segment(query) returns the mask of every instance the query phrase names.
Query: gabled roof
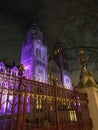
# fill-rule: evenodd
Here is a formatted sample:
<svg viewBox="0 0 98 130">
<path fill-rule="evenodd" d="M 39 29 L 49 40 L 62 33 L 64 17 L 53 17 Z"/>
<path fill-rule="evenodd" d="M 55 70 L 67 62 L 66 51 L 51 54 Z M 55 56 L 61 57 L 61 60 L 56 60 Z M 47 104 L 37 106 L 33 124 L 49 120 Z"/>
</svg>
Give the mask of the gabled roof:
<svg viewBox="0 0 98 130">
<path fill-rule="evenodd" d="M 16 66 L 15 65 L 12 69 L 12 70 L 19 71 L 18 67 Z"/>
<path fill-rule="evenodd" d="M 5 62 L 0 61 L 0 66 L 4 67 L 5 68 L 6 67 L 4 63 Z"/>
</svg>

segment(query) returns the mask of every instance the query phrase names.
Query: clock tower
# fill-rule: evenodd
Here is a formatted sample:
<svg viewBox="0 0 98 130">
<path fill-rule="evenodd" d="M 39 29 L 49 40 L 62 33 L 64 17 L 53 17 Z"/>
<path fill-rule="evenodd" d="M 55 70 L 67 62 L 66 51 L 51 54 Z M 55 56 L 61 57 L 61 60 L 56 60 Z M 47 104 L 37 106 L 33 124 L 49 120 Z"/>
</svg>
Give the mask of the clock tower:
<svg viewBox="0 0 98 130">
<path fill-rule="evenodd" d="M 28 31 L 26 39 L 22 47 L 21 62 L 22 65 L 23 63 L 25 71 L 24 73 L 24 77 L 25 75 L 28 79 L 32 79 L 31 78 L 38 81 L 43 82 L 47 82 L 47 45 L 46 47 L 43 43 L 43 37 L 42 33 L 37 25 L 33 25 L 31 29 Z"/>
</svg>

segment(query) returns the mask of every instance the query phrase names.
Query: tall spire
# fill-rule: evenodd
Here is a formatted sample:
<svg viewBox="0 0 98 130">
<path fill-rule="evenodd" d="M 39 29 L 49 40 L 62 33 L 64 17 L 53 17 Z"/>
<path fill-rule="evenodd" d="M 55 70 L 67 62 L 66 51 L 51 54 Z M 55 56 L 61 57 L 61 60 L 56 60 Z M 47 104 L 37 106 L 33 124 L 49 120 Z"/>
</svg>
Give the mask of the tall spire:
<svg viewBox="0 0 98 130">
<path fill-rule="evenodd" d="M 63 80 L 63 67 L 64 69 L 63 64 L 63 60 L 62 51 L 61 42 L 58 40 L 56 40 L 53 51 L 53 56 L 56 62 L 60 69 L 60 76 L 62 82 Z"/>
<path fill-rule="evenodd" d="M 33 29 L 36 28 L 34 29 L 38 28 L 38 18 L 39 17 L 35 16 L 33 22 L 32 27 Z"/>
<path fill-rule="evenodd" d="M 43 42 L 43 37 L 42 32 L 41 32 L 39 27 L 38 24 L 38 19 L 39 18 L 35 17 L 31 28 L 28 32 L 27 35 L 27 41 L 37 40 L 41 40 L 39 41 Z"/>
</svg>

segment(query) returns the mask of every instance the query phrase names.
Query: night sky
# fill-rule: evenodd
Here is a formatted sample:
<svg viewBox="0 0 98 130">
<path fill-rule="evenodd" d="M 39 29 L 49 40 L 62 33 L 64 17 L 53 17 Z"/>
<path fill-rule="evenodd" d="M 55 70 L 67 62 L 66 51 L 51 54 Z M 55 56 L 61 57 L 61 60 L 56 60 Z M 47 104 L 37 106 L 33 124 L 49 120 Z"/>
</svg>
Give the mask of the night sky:
<svg viewBox="0 0 98 130">
<path fill-rule="evenodd" d="M 25 39 L 27 30 L 29 30 L 33 23 L 35 15 L 37 17 L 39 26 L 43 33 L 45 43 L 47 44 L 49 53 L 51 53 L 54 42 L 55 44 L 56 38 L 60 40 L 66 54 L 68 55 L 70 63 L 71 64 L 77 69 L 78 69 L 79 64 L 77 58 L 78 53 L 79 49 L 75 49 L 71 50 L 70 49 L 66 50 L 66 48 L 71 47 L 84 45 L 82 46 L 97 46 L 98 48 L 98 0 L 0 0 L 0 53 L 0 59 L 5 61 L 11 63 L 15 60 L 18 65 L 20 61 L 20 56 L 21 52 L 22 44 Z M 94 59 L 93 57 L 92 53 L 88 51 L 90 56 Z M 98 59 L 95 59 L 96 60 L 98 61 Z"/>
</svg>

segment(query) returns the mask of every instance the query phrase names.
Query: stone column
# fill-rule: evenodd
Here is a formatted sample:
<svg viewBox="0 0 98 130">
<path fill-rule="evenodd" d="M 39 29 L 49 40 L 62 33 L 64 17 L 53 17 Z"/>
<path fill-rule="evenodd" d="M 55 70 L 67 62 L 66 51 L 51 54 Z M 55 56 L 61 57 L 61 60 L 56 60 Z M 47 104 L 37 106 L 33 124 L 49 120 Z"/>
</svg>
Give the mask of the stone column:
<svg viewBox="0 0 98 130">
<path fill-rule="evenodd" d="M 78 85 L 78 88 L 80 92 L 86 92 L 88 96 L 88 105 L 91 119 L 92 119 L 93 126 L 92 130 L 98 130 L 98 86 L 96 82 L 95 81 L 93 74 L 88 70 L 87 65 L 88 59 L 86 55 L 83 50 L 79 52 L 79 59 L 82 66 L 81 71 L 80 77 L 80 81 Z"/>
</svg>

